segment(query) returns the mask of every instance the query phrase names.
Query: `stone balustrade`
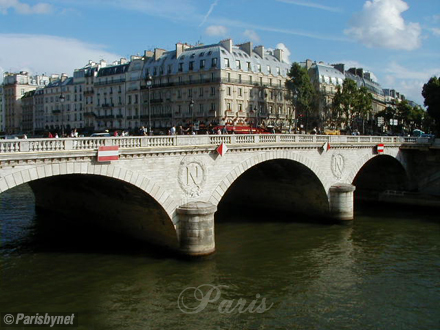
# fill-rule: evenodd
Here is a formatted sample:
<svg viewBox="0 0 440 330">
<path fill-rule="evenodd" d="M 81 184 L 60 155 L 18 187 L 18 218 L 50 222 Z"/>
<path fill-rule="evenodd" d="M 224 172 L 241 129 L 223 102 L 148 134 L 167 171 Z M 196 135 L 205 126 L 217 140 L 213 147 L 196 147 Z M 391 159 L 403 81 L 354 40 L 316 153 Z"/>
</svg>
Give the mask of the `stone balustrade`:
<svg viewBox="0 0 440 330">
<path fill-rule="evenodd" d="M 236 135 L 198 135 L 154 136 L 110 137 L 105 138 L 99 137 L 65 138 L 24 139 L 4 140 L 0 140 L 0 154 L 10 153 L 31 152 L 70 151 L 71 150 L 96 150 L 100 146 L 118 146 L 122 149 L 127 148 L 156 148 L 182 146 L 218 145 L 224 143 L 228 145 L 265 144 L 299 143 L 322 144 L 326 142 L 331 143 L 369 144 L 388 143 L 404 143 L 423 144 L 430 143 L 429 139 L 425 138 L 390 136 L 375 136 L 321 135 L 271 134 L 238 134 Z"/>
</svg>

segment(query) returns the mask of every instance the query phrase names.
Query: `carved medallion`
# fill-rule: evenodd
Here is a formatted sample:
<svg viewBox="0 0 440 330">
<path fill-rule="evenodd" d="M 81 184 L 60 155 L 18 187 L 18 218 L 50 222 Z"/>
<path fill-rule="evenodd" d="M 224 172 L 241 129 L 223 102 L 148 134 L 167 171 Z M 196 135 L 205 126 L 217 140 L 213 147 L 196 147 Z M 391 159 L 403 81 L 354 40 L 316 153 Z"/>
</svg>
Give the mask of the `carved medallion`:
<svg viewBox="0 0 440 330">
<path fill-rule="evenodd" d="M 344 157 L 340 154 L 333 154 L 331 161 L 331 169 L 334 176 L 339 179 L 342 177 L 343 172 L 345 164 L 345 162 Z"/>
<path fill-rule="evenodd" d="M 203 187 L 206 181 L 206 168 L 203 162 L 199 160 L 190 160 L 186 161 L 182 161 L 179 168 L 178 180 L 180 186 L 186 194 L 190 197 L 196 197 L 200 196 Z"/>
</svg>

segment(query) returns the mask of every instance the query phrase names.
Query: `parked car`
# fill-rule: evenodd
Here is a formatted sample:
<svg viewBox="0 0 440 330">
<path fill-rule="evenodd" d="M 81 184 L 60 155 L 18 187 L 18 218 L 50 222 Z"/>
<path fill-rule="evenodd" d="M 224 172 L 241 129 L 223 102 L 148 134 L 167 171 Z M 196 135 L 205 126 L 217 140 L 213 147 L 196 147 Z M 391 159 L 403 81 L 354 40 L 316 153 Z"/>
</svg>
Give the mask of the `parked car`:
<svg viewBox="0 0 440 330">
<path fill-rule="evenodd" d="M 413 129 L 412 136 L 418 137 L 435 138 L 435 135 L 426 133 L 423 131 L 419 129 L 415 129 L 414 131 Z"/>
<path fill-rule="evenodd" d="M 102 133 L 95 133 L 91 134 L 91 137 L 111 137 L 110 133 L 106 132 Z"/>
</svg>

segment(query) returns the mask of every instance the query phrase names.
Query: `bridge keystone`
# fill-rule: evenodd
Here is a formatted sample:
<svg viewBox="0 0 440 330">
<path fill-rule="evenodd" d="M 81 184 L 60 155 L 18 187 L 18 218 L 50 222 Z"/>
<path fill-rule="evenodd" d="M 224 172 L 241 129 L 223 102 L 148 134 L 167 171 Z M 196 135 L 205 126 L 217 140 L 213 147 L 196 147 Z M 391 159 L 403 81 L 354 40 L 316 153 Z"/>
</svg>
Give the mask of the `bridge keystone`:
<svg viewBox="0 0 440 330">
<path fill-rule="evenodd" d="M 208 202 L 197 201 L 188 203 L 177 208 L 177 213 L 179 218 L 178 231 L 179 229 L 180 251 L 183 255 L 193 256 L 201 256 L 210 254 L 215 251 L 214 222 L 214 213 L 218 210 L 216 206 Z"/>
</svg>

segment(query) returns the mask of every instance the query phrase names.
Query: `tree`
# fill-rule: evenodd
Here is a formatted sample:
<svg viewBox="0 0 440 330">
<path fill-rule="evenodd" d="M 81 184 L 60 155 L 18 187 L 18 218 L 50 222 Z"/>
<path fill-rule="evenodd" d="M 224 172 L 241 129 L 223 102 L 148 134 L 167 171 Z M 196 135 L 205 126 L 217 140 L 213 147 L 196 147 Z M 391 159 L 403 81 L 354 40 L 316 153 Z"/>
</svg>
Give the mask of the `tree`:
<svg viewBox="0 0 440 330">
<path fill-rule="evenodd" d="M 367 116 L 372 110 L 372 96 L 365 87 L 358 88 L 356 82 L 351 79 L 345 79 L 342 86 L 338 86 L 333 101 L 333 112 L 339 119 L 340 125 L 346 127 L 353 127 L 353 121 L 355 117 L 365 120 Z"/>
<path fill-rule="evenodd" d="M 305 116 L 305 126 L 307 132 L 308 128 L 309 117 L 314 108 L 316 109 L 315 105 L 316 99 L 316 92 L 312 84 L 306 68 L 302 67 L 296 62 L 292 64 L 292 65 L 290 70 L 288 74 L 289 79 L 286 82 L 286 86 L 289 92 L 289 97 L 295 107 L 298 116 L 303 117 Z"/>
<path fill-rule="evenodd" d="M 424 98 L 424 104 L 427 108 L 427 111 L 431 118 L 435 119 L 436 130 L 437 128 L 437 133 L 440 133 L 440 79 L 434 76 L 423 86 L 422 94 Z"/>
</svg>

